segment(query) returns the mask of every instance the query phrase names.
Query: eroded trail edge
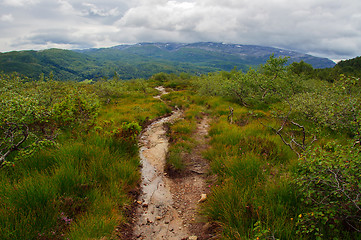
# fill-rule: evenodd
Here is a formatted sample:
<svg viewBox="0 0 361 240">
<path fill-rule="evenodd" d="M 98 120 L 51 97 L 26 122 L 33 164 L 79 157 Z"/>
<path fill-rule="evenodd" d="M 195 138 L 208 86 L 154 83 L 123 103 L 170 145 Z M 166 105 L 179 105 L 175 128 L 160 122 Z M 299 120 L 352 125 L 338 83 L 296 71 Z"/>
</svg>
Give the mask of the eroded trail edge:
<svg viewBox="0 0 361 240">
<path fill-rule="evenodd" d="M 142 166 L 141 175 L 142 173 L 141 193 L 138 199 L 138 206 L 133 233 L 136 239 L 167 239 L 171 240 L 190 239 L 197 239 L 195 233 L 199 236 L 203 225 L 199 225 L 197 217 L 197 205 L 202 193 L 204 193 L 206 188 L 205 182 L 201 175 L 206 171 L 207 167 L 205 160 L 201 160 L 199 152 L 204 146 L 204 137 L 207 133 L 208 127 L 208 119 L 206 118 L 199 122 L 196 135 L 201 139 L 196 139 L 199 143 L 194 155 L 189 155 L 186 160 L 187 168 L 187 175 L 177 178 L 171 178 L 164 172 L 166 161 L 166 157 L 169 143 L 166 134 L 164 123 L 176 121 L 181 118 L 183 113 L 179 110 L 172 112 L 171 116 L 163 118 L 149 125 L 142 134 L 140 138 L 140 155 Z M 157 89 L 160 91 L 164 94 L 164 89 Z"/>
<path fill-rule="evenodd" d="M 178 110 L 172 112 L 171 116 L 163 118 L 149 125 L 142 134 L 140 140 L 140 155 L 142 167 L 141 173 L 142 175 L 141 190 L 141 194 L 138 200 L 139 206 L 136 215 L 136 223 L 134 229 L 134 236 L 138 239 L 181 239 L 188 237 L 188 231 L 183 228 L 182 222 L 177 212 L 173 207 L 173 200 L 169 185 L 169 181 L 165 175 L 164 168 L 166 161 L 166 156 L 169 144 L 166 135 L 166 130 L 163 123 L 170 122 L 174 122 L 182 116 L 182 112 Z M 167 94 L 163 87 L 156 88 L 163 94 Z M 160 99 L 160 96 L 155 97 Z"/>
<path fill-rule="evenodd" d="M 142 180 L 141 187 L 142 191 L 138 202 L 140 206 L 137 210 L 137 217 L 134 234 L 138 239 L 181 239 L 188 236 L 188 232 L 182 228 L 182 222 L 178 215 L 177 211 L 172 207 L 173 203 L 172 195 L 170 191 L 168 180 L 165 175 L 164 170 L 168 145 L 168 141 L 166 137 L 166 131 L 163 125 L 164 123 L 174 121 L 180 117 L 182 113 L 180 111 L 176 111 L 170 116 L 162 119 L 151 124 L 144 132 L 140 140 L 141 147 L 140 151 L 140 155 L 142 166 L 141 175 L 142 173 Z"/>
<path fill-rule="evenodd" d="M 202 240 L 209 239 L 217 239 L 216 228 L 199 214 L 200 204 L 207 199 L 210 189 L 207 183 L 208 181 L 212 182 L 212 178 L 206 174 L 209 172 L 209 162 L 202 157 L 202 152 L 206 150 L 209 146 L 207 137 L 209 128 L 209 118 L 205 115 L 203 115 L 202 119 L 198 120 L 196 132 L 192 135 L 195 142 L 195 146 L 190 153 L 184 153 L 182 157 L 185 167 L 182 173 L 173 175 L 170 182 L 171 188 L 170 186 L 174 201 L 174 206 L 178 211 L 178 213 L 183 222 L 183 226 L 187 227 L 191 237 L 187 238 L 190 239 Z"/>
</svg>

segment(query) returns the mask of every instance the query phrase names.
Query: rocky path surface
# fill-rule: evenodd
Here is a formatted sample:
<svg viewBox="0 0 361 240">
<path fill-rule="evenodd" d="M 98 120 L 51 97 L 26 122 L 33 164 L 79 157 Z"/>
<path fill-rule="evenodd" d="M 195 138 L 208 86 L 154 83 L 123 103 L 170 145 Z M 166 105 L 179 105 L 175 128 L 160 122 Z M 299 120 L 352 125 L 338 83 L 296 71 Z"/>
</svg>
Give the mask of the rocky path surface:
<svg viewBox="0 0 361 240">
<path fill-rule="evenodd" d="M 138 200 L 138 208 L 136 212 L 135 223 L 133 231 L 133 235 L 135 239 L 143 239 L 156 240 L 165 239 L 170 240 L 193 239 L 210 239 L 211 235 L 207 234 L 207 225 L 201 222 L 198 216 L 198 208 L 202 194 L 204 199 L 207 190 L 205 179 L 205 174 L 208 169 L 208 162 L 202 158 L 200 153 L 206 146 L 206 142 L 205 137 L 208 133 L 208 118 L 204 118 L 198 124 L 197 132 L 195 135 L 198 143 L 192 154 L 187 155 L 185 159 L 187 168 L 182 176 L 174 177 L 169 177 L 165 171 L 166 157 L 168 149 L 168 140 L 166 136 L 166 130 L 163 124 L 167 122 L 173 122 L 182 117 L 182 112 L 178 110 L 173 112 L 171 116 L 163 118 L 149 125 L 142 135 L 140 141 L 141 146 L 140 153 L 142 168 L 142 174 L 141 193 Z M 165 93 L 164 88 L 158 88 L 159 92 Z"/>
<path fill-rule="evenodd" d="M 172 122 L 181 116 L 181 111 L 175 111 L 170 117 L 164 118 L 150 125 L 143 134 L 140 141 L 141 146 L 140 153 L 142 168 L 142 182 L 141 186 L 142 190 L 140 197 L 138 201 L 139 207 L 137 211 L 137 219 L 134 231 L 134 235 L 139 239 L 181 239 L 189 236 L 188 230 L 183 228 L 182 221 L 179 216 L 177 210 L 173 208 L 173 198 L 170 189 L 169 179 L 165 175 L 164 168 L 166 160 L 166 155 L 168 147 L 168 141 L 166 137 L 166 131 L 163 124 L 167 122 Z"/>
<path fill-rule="evenodd" d="M 184 154 L 183 161 L 185 162 L 186 168 L 178 177 L 177 175 L 171 178 L 170 184 L 170 188 L 174 201 L 174 206 L 178 211 L 178 213 L 183 222 L 184 227 L 186 227 L 193 238 L 187 238 L 190 239 L 196 239 L 200 240 L 205 239 L 213 239 L 217 237 L 213 235 L 213 227 L 204 220 L 199 213 L 199 208 L 203 201 L 206 201 L 207 195 L 209 192 L 209 188 L 206 183 L 209 166 L 208 161 L 202 157 L 202 152 L 208 147 L 206 135 L 208 135 L 209 120 L 206 115 L 197 123 L 197 131 L 193 134 L 197 144 L 190 154 Z"/>
</svg>

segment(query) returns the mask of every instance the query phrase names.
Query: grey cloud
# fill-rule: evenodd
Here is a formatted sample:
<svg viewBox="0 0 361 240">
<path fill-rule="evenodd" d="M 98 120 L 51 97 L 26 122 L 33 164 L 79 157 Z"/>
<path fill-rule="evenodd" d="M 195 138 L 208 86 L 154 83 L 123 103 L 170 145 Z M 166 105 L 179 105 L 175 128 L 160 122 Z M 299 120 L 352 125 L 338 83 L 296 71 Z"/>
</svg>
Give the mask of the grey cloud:
<svg viewBox="0 0 361 240">
<path fill-rule="evenodd" d="M 70 32 L 71 31 L 65 31 L 61 29 L 57 30 L 55 29 L 51 29 L 53 30 L 47 30 L 46 33 L 40 33 L 28 38 L 27 40 L 35 44 L 44 44 L 49 43 L 60 44 L 77 45 L 81 46 L 88 43 L 85 41 L 83 41 L 75 39 L 74 38 Z"/>
<path fill-rule="evenodd" d="M 83 10 L 83 14 L 86 15 L 91 15 L 103 17 L 113 16 L 117 16 L 119 15 L 119 11 L 117 7 L 107 10 L 109 9 L 104 9 L 100 8 L 94 4 L 88 3 L 83 3 L 83 5 L 86 9 L 87 10 Z"/>
<path fill-rule="evenodd" d="M 19 38 L 13 42 L 12 46 L 22 48 L 32 45 L 34 49 L 57 48 L 73 49 L 110 46 L 112 46 L 116 44 L 110 40 L 111 38 L 110 33 L 114 34 L 117 30 L 115 28 L 104 26 L 100 29 L 99 26 L 81 26 L 83 25 L 75 26 L 64 29 L 66 28 L 53 29 L 45 28 L 38 31 L 32 32 Z"/>
<path fill-rule="evenodd" d="M 43 31 L 36 33 L 36 32 L 22 38 L 12 44 L 13 47 L 19 46 L 30 45 L 28 44 L 34 45 L 36 49 L 40 48 L 35 46 L 48 46 L 51 47 L 63 46 L 67 46 L 72 48 L 83 47 L 93 47 L 93 45 L 87 41 L 81 38 L 78 38 L 72 34 L 72 30 L 56 29 L 43 29 Z"/>
<path fill-rule="evenodd" d="M 3 4 L 6 5 L 16 7 L 25 7 L 31 5 L 37 4 L 40 1 L 38 0 L 3 0 Z"/>
<path fill-rule="evenodd" d="M 13 22 L 14 20 L 14 18 L 12 14 L 5 14 L 1 16 L 0 17 L 0 21 L 7 22 Z"/>
<path fill-rule="evenodd" d="M 0 4 L 0 26 L 2 34 L 0 38 L 0 51 L 13 50 L 14 46 L 8 42 L 17 42 L 17 48 L 45 47 L 55 45 L 63 45 L 69 48 L 95 46 L 104 47 L 124 43 L 133 43 L 147 41 L 175 41 L 180 42 L 213 41 L 246 44 L 256 44 L 279 47 L 313 53 L 317 55 L 336 59 L 354 57 L 361 54 L 361 15 L 359 11 L 361 7 L 361 0 L 346 0 L 342 1 L 334 0 L 232 0 L 170 0 L 60 0 L 55 1 L 37 0 L 3 0 Z M 65 37 L 53 32 L 48 32 L 49 28 L 58 29 Z"/>
<path fill-rule="evenodd" d="M 331 53 L 335 57 L 342 56 L 342 51 L 346 57 L 353 56 L 360 54 L 360 40 L 359 22 L 352 21 L 361 17 L 356 9 L 360 9 L 361 5 L 356 1 L 262 1 L 224 1 L 202 0 L 193 2 L 173 1 L 153 1 L 153 5 L 146 4 L 131 8 L 118 23 L 119 27 L 153 30 L 153 34 L 164 37 L 164 32 L 168 32 L 167 39 L 175 39 L 181 31 L 193 32 L 196 36 L 212 40 L 225 41 L 237 43 L 243 43 L 269 45 L 318 53 L 324 56 Z"/>
</svg>

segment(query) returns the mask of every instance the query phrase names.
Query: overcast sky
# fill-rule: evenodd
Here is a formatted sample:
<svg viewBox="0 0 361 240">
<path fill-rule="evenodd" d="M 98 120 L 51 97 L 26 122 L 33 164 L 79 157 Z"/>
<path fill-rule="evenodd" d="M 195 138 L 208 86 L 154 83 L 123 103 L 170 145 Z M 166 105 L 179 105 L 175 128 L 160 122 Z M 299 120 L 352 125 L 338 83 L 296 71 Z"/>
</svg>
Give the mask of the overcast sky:
<svg viewBox="0 0 361 240">
<path fill-rule="evenodd" d="M 43 49 L 56 47 L 66 49 L 100 47 L 107 47 L 127 43 L 150 42 L 189 42 L 209 41 L 270 46 L 299 51 L 336 60 L 353 58 L 361 55 L 361 0 L 171 0 L 18 0 L 0 0 L 0 52 L 16 50 Z"/>
</svg>

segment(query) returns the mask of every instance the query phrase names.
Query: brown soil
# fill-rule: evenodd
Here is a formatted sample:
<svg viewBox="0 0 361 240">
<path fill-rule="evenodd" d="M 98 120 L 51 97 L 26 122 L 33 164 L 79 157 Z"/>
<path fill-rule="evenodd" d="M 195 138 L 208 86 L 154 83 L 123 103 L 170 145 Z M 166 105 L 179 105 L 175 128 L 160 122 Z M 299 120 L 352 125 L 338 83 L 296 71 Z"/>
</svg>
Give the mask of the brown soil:
<svg viewBox="0 0 361 240">
<path fill-rule="evenodd" d="M 208 148 L 207 139 L 209 124 L 208 125 L 209 120 L 207 116 L 204 116 L 199 122 L 197 126 L 197 130 L 194 134 L 194 137 L 197 142 L 196 146 L 191 153 L 183 155 L 183 157 L 186 167 L 181 173 L 170 174 L 170 188 L 174 201 L 173 207 L 178 210 L 179 215 L 183 222 L 183 224 L 188 230 L 191 236 L 197 236 L 197 240 L 204 239 L 215 239 L 216 237 L 214 233 L 214 226 L 210 225 L 199 213 L 201 203 L 199 202 L 202 194 L 209 194 L 209 188 L 207 185 L 207 174 L 209 170 L 209 162 L 202 157 L 202 152 Z"/>
<path fill-rule="evenodd" d="M 173 174 L 169 172 L 165 172 L 166 156 L 169 144 L 164 123 L 175 121 L 182 117 L 182 112 L 178 110 L 172 113 L 172 115 L 162 118 L 150 124 L 143 132 L 140 139 L 141 150 L 140 148 L 142 181 L 140 187 L 140 193 L 137 199 L 132 206 L 127 208 L 131 224 L 119 227 L 117 235 L 123 239 L 147 239 L 152 240 L 165 239 L 169 240 L 194 239 L 216 239 L 213 233 L 214 227 L 199 215 L 201 194 L 209 194 L 209 189 L 206 183 L 207 174 L 209 170 L 208 162 L 202 156 L 202 152 L 208 147 L 207 143 L 208 125 L 209 119 L 205 115 L 198 123 L 197 130 L 193 135 L 198 144 L 191 153 L 183 155 L 184 160 L 186 167 L 181 173 Z M 159 91 L 165 94 L 165 90 L 159 87 Z"/>
</svg>

